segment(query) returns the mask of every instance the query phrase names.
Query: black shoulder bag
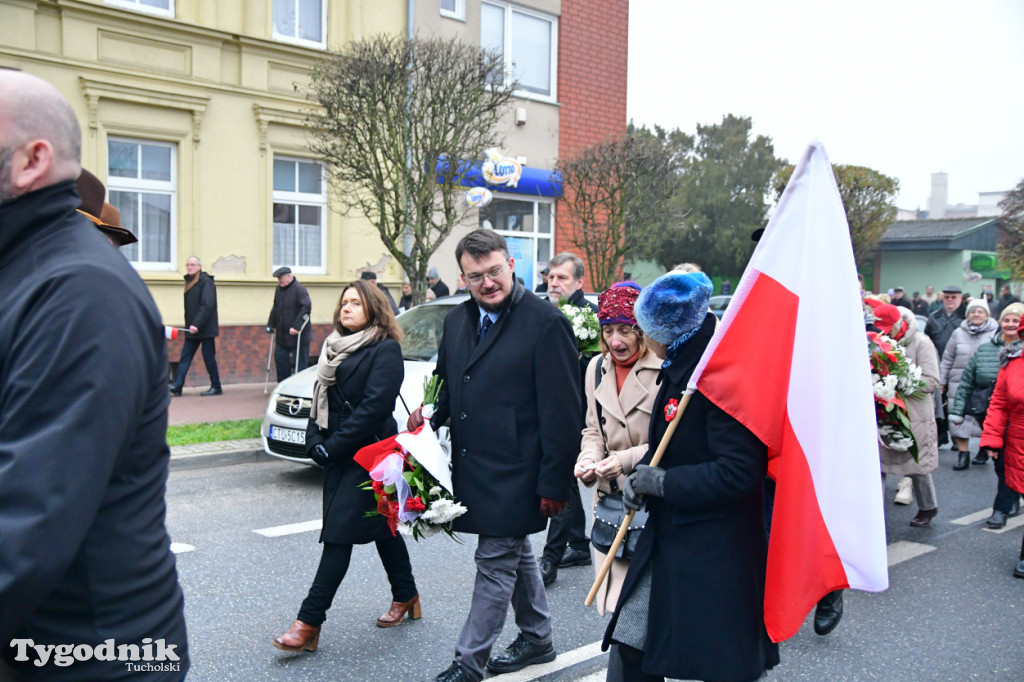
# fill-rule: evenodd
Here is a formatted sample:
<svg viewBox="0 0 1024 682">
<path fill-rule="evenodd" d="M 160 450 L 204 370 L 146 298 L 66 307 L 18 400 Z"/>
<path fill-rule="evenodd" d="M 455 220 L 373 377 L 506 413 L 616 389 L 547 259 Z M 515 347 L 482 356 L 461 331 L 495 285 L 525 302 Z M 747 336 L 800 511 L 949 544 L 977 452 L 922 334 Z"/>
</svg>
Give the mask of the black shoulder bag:
<svg viewBox="0 0 1024 682">
<path fill-rule="evenodd" d="M 597 503 L 594 508 L 594 517 L 591 532 L 591 544 L 599 551 L 607 555 L 624 518 L 628 513 L 623 504 L 622 496 L 614 479 L 610 483 L 612 492 L 608 493 L 598 492 Z M 634 514 L 624 540 L 617 549 L 616 558 L 627 560 L 631 558 L 649 515 L 645 506 Z M 604 419 L 601 404 L 595 399 L 599 426 L 607 455 L 607 437 L 604 430 Z M 595 377 L 595 392 L 602 379 L 603 355 L 596 364 Z"/>
</svg>

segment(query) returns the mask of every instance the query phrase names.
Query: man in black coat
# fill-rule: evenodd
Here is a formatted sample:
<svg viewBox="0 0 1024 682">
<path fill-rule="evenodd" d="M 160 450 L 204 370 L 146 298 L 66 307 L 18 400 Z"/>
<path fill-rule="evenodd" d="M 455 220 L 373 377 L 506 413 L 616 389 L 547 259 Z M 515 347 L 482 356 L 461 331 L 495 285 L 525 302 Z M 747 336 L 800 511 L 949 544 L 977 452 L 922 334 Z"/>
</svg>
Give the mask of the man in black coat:
<svg viewBox="0 0 1024 682">
<path fill-rule="evenodd" d="M 428 286 L 434 293 L 437 298 L 441 298 L 450 295 L 449 288 L 440 278 L 438 270 L 436 266 L 433 266 L 428 269 L 427 282 L 428 280 Z"/>
<path fill-rule="evenodd" d="M 273 306 L 267 324 L 267 333 L 276 333 L 274 356 L 278 383 L 282 381 L 292 374 L 296 365 L 301 369 L 305 369 L 308 363 L 310 342 L 312 334 L 308 323 L 311 310 L 311 300 L 304 286 L 296 280 L 289 267 L 281 267 L 273 273 L 279 285 L 276 289 Z"/>
<path fill-rule="evenodd" d="M 485 667 L 495 675 L 555 659 L 547 599 L 528 535 L 543 530 L 548 518 L 559 515 L 567 506 L 574 462 L 579 450 L 580 429 L 566 427 L 577 424 L 582 413 L 576 346 L 569 322 L 557 309 L 517 284 L 505 239 L 491 230 L 481 229 L 469 233 L 457 246 L 456 257 L 471 291 L 471 299 L 452 310 L 445 319 L 435 373 L 444 380 L 433 425 L 436 429 L 450 419 L 454 494 L 467 508 L 467 513 L 454 521 L 454 530 L 479 535 L 475 557 L 477 572 L 470 612 L 457 643 L 454 663 L 436 680 L 466 682 L 482 680 Z M 520 634 L 504 653 L 489 659 L 490 650 L 502 630 L 510 602 L 514 608 Z"/>
<path fill-rule="evenodd" d="M 557 579 L 557 569 L 574 566 L 588 566 L 592 564 L 589 540 L 586 535 L 586 519 L 578 485 L 572 480 L 569 503 L 565 512 L 551 520 L 545 546 L 539 563 L 544 584 L 549 585 Z M 598 307 L 586 300 L 583 290 L 585 267 L 584 261 L 573 253 L 563 252 L 553 257 L 549 263 L 547 279 L 547 295 L 556 306 L 569 305 L 579 308 L 588 308 L 596 314 Z M 580 391 L 582 400 L 586 373 L 592 354 L 580 357 Z M 579 429 L 584 428 L 585 408 L 581 413 Z"/>
<path fill-rule="evenodd" d="M 934 344 L 939 358 L 941 358 L 952 334 L 966 318 L 963 302 L 962 291 L 959 286 L 949 285 L 942 290 L 941 299 L 942 307 L 931 314 L 928 318 L 924 332 Z M 948 440 L 948 423 L 944 416 L 936 419 L 938 435 L 938 442 L 940 446 L 945 444 Z M 936 391 L 937 412 L 943 415 L 948 414 L 947 397 L 942 389 L 941 393 Z"/>
<path fill-rule="evenodd" d="M 184 301 L 185 323 L 189 333 L 182 346 L 176 376 L 170 388 L 171 395 L 180 397 L 186 376 L 196 352 L 201 345 L 204 363 L 211 381 L 211 388 L 201 393 L 202 396 L 214 396 L 223 394 L 216 361 L 215 340 L 219 333 L 216 292 L 213 277 L 201 270 L 201 262 L 197 256 L 190 256 L 186 262 Z"/>
<path fill-rule="evenodd" d="M 74 184 L 79 172 L 80 131 L 72 109 L 54 87 L 28 74 L 0 69 L 0 215 L 0 461 L 0 660 L 0 679 L 10 679 L 8 664 L 27 679 L 66 680 L 182 680 L 189 667 L 182 594 L 165 524 L 165 488 L 168 471 L 166 353 L 162 319 L 146 287 L 130 265 L 76 208 L 81 203 Z M 127 660 L 130 650 L 151 651 L 155 661 Z M 74 645 L 77 656 L 59 655 L 55 645 Z"/>
</svg>

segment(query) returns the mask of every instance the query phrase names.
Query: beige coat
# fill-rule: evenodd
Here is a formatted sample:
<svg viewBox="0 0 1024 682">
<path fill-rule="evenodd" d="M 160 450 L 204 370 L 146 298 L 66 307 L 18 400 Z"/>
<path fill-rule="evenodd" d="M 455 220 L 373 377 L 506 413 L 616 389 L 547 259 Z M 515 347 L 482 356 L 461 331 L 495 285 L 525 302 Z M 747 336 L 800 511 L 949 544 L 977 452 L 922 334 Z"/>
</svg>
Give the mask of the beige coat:
<svg viewBox="0 0 1024 682">
<path fill-rule="evenodd" d="M 910 453 L 891 450 L 879 445 L 879 453 L 882 471 L 887 474 L 901 475 L 928 474 L 938 467 L 938 452 L 937 431 L 932 393 L 939 387 L 939 362 L 936 350 L 930 339 L 918 330 L 915 315 L 901 308 L 901 315 L 908 324 L 908 331 L 899 343 L 904 347 L 908 359 L 922 369 L 922 378 L 926 385 L 924 393 L 915 398 L 906 400 L 911 423 L 911 429 L 918 446 L 918 462 L 914 461 Z"/>
<path fill-rule="evenodd" d="M 619 458 L 624 472 L 616 478 L 618 489 L 622 488 L 626 477 L 647 452 L 652 407 L 657 394 L 656 380 L 661 368 L 661 361 L 651 352 L 645 358 L 638 360 L 624 382 L 621 392 L 617 392 L 613 365 L 610 355 L 605 355 L 601 368 L 602 380 L 595 391 L 595 371 L 599 356 L 595 357 L 588 366 L 585 381 L 585 393 L 587 397 L 586 425 L 582 433 L 581 450 L 578 461 L 589 460 L 599 462 L 611 454 Z M 614 609 L 629 563 L 624 560 L 616 559 L 598 593 L 596 601 L 600 615 Z M 596 505 L 598 491 L 609 492 L 611 488 L 608 481 L 597 479 L 594 501 Z M 597 402 L 601 405 L 604 421 L 604 438 L 598 421 Z M 605 558 L 605 554 L 595 551 L 595 567 L 599 569 Z"/>
</svg>

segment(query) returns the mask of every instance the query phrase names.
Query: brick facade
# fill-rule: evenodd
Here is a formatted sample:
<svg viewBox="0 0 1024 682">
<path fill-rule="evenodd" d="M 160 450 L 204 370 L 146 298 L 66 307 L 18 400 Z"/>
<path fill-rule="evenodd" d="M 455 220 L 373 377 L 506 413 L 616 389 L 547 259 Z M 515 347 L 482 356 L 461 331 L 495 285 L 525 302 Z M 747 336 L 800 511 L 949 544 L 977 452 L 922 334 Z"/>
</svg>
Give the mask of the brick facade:
<svg viewBox="0 0 1024 682">
<path fill-rule="evenodd" d="M 625 132 L 627 123 L 626 109 L 629 0 L 605 0 L 598 2 L 583 0 L 562 0 L 559 24 L 558 59 L 558 98 L 561 106 L 559 125 L 559 157 L 564 157 L 579 149 Z M 572 227 L 563 204 L 559 202 L 556 206 L 555 252 L 566 250 L 579 251 L 573 246 L 571 238 Z M 589 290 L 589 278 L 584 284 Z M 577 253 L 586 260 L 584 253 Z"/>
<path fill-rule="evenodd" d="M 265 382 L 268 355 L 272 337 L 266 333 L 263 326 L 222 326 L 216 341 L 217 366 L 223 384 Z M 199 349 L 194 357 L 185 382 L 185 387 L 207 387 L 211 384 Z M 309 354 L 315 358 L 319 353 L 320 345 L 333 328 L 330 324 L 312 325 L 313 333 Z M 182 345 L 180 341 L 168 341 L 168 358 L 171 366 L 169 375 L 172 379 L 180 356 Z M 276 381 L 276 367 L 271 360 L 271 381 Z"/>
</svg>

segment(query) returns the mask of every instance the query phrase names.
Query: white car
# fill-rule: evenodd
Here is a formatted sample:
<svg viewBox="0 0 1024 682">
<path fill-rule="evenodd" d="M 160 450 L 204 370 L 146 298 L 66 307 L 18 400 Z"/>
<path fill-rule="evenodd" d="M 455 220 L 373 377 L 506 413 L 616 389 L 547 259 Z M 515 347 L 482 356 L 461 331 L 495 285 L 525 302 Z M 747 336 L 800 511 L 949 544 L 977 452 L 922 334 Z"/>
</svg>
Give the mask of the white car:
<svg viewBox="0 0 1024 682">
<path fill-rule="evenodd" d="M 467 300 L 468 296 L 464 294 L 446 297 L 425 303 L 399 315 L 397 319 L 403 331 L 402 349 L 405 368 L 405 376 L 393 414 L 400 430 L 404 430 L 409 412 L 422 403 L 424 379 L 433 373 L 445 317 L 455 306 Z M 305 456 L 305 433 L 311 406 L 316 366 L 301 371 L 278 384 L 268 402 L 261 428 L 261 436 L 265 452 L 278 458 L 310 465 L 314 463 Z M 442 428 L 439 436 L 443 449 L 448 447 L 447 428 Z"/>
<path fill-rule="evenodd" d="M 400 431 L 404 430 L 410 411 L 422 404 L 424 379 L 433 373 L 446 315 L 455 307 L 468 299 L 468 294 L 457 294 L 427 302 L 399 315 L 397 320 L 403 331 L 402 350 L 405 368 L 405 375 L 393 415 Z M 274 457 L 309 465 L 315 464 L 305 456 L 305 433 L 311 406 L 316 366 L 301 371 L 278 384 L 268 402 L 261 428 L 263 450 Z M 450 447 L 447 427 L 440 427 L 438 435 L 442 447 L 447 452 Z M 586 294 L 587 300 L 596 305 L 598 297 L 594 294 Z"/>
</svg>

